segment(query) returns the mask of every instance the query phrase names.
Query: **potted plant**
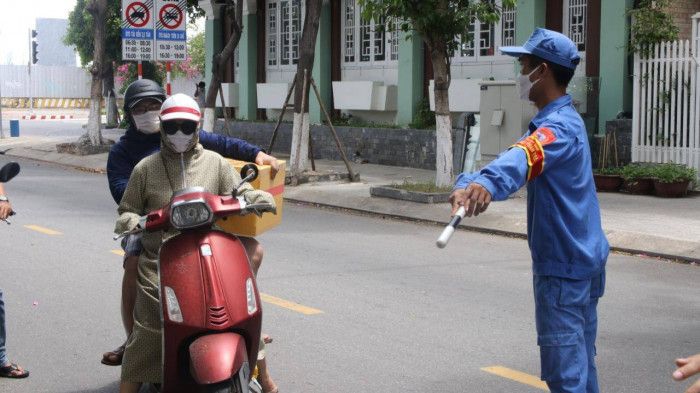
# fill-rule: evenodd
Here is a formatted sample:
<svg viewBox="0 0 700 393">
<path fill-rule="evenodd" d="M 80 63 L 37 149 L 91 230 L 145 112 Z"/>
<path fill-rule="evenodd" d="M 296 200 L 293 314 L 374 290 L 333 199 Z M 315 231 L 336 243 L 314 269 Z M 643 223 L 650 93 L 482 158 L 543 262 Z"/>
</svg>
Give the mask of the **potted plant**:
<svg viewBox="0 0 700 393">
<path fill-rule="evenodd" d="M 596 186 L 596 190 L 600 192 L 613 192 L 618 191 L 622 183 L 621 168 L 617 167 L 613 168 L 602 168 L 594 171 L 594 181 Z"/>
<path fill-rule="evenodd" d="M 621 173 L 623 180 L 623 187 L 628 193 L 633 194 L 648 195 L 653 193 L 654 189 L 654 176 L 653 172 L 654 168 L 650 164 L 632 163 L 622 168 Z"/>
<path fill-rule="evenodd" d="M 653 171 L 654 175 L 654 188 L 656 196 L 665 197 L 681 197 L 686 195 L 690 183 L 695 181 L 697 177 L 697 173 L 696 169 L 687 167 L 686 165 L 682 165 L 671 163 L 667 163 L 656 166 Z"/>
</svg>

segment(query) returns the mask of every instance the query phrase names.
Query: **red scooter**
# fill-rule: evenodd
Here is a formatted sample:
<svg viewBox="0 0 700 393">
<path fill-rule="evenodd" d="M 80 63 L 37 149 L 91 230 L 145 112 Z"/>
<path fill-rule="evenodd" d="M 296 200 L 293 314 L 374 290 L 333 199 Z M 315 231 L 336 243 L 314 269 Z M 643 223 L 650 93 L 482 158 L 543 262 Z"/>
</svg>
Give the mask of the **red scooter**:
<svg viewBox="0 0 700 393">
<path fill-rule="evenodd" d="M 163 325 L 163 379 L 160 392 L 247 393 L 251 391 L 251 371 L 255 367 L 261 331 L 262 313 L 259 294 L 244 246 L 236 236 L 214 229 L 213 224 L 218 220 L 229 216 L 254 213 L 260 215 L 264 212 L 276 212 L 270 204 L 247 204 L 234 190 L 232 196 L 221 196 L 208 193 L 201 188 L 195 187 L 177 191 L 168 205 L 142 218 L 140 228 L 117 236 L 117 238 L 132 233 L 175 229 L 181 232 L 160 247 L 160 295 Z M 257 178 L 257 168 L 250 163 L 241 169 L 244 184 Z"/>
</svg>

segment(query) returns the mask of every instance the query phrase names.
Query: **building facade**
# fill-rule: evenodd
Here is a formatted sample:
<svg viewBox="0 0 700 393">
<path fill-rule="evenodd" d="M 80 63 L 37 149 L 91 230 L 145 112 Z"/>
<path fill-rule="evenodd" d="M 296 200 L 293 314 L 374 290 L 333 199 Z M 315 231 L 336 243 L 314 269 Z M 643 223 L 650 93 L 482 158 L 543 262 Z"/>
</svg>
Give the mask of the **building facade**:
<svg viewBox="0 0 700 393">
<path fill-rule="evenodd" d="M 36 29 L 37 36 L 34 38 L 37 43 L 37 64 L 48 66 L 77 66 L 76 52 L 74 48 L 67 46 L 62 42 L 67 32 L 68 24 L 68 19 L 42 18 L 36 18 Z"/>
<path fill-rule="evenodd" d="M 633 0 L 519 0 L 516 9 L 503 9 L 500 21 L 494 24 L 476 22 L 470 26 L 472 39 L 455 38 L 461 43 L 452 60 L 451 112 L 463 112 L 474 92 L 464 88 L 469 80 L 514 80 L 518 69 L 513 59 L 500 54 L 499 47 L 522 44 L 536 27 L 544 27 L 563 32 L 578 45 L 582 59 L 570 89 L 590 131 L 603 130 L 605 121 L 616 118 L 620 112 L 629 112 L 631 105 L 631 76 L 628 51 L 629 33 L 628 9 L 633 6 Z M 364 119 L 405 126 L 413 121 L 421 103 L 431 92 L 432 67 L 420 37 L 414 34 L 376 28 L 376 22 L 361 18 L 362 11 L 356 0 L 324 0 L 316 47 L 316 57 L 312 74 L 321 91 L 322 98 L 327 107 Z M 228 91 L 237 95 L 236 117 L 249 120 L 277 116 L 295 74 L 303 25 L 304 0 L 244 0 L 244 31 L 236 57 L 226 71 L 225 80 L 230 83 Z M 206 32 L 207 57 L 221 48 L 230 29 L 221 20 L 214 1 L 200 0 L 200 4 L 207 11 Z M 313 93 L 310 103 L 312 121 L 320 122 L 322 115 Z"/>
</svg>

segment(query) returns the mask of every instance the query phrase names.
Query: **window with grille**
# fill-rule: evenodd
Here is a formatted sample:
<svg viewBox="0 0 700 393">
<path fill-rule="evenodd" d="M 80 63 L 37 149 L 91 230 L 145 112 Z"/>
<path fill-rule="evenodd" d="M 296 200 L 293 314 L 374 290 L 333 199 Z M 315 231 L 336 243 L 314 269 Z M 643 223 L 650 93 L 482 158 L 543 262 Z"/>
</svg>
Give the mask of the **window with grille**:
<svg viewBox="0 0 700 393">
<path fill-rule="evenodd" d="M 355 60 L 355 0 L 344 0 L 344 62 L 354 62 Z"/>
<path fill-rule="evenodd" d="M 362 10 L 355 0 L 343 0 L 343 41 L 342 45 L 343 49 L 343 60 L 345 64 L 381 63 L 398 60 L 399 33 L 396 31 L 388 32 L 386 28 L 381 28 L 384 24 L 384 20 L 377 23 L 373 20 L 362 17 Z"/>
<path fill-rule="evenodd" d="M 469 27 L 469 31 L 472 38 L 462 37 L 457 38 L 459 44 L 454 56 L 456 61 L 479 61 L 481 57 L 486 57 L 499 56 L 498 48 L 502 46 L 510 46 L 515 45 L 516 16 L 514 8 L 503 8 L 501 11 L 501 16 L 498 22 L 494 24 L 481 22 L 476 19 Z M 501 0 L 495 0 L 494 3 L 498 8 L 502 5 Z"/>
<path fill-rule="evenodd" d="M 389 32 L 390 54 L 390 60 L 395 61 L 393 60 L 398 60 L 399 52 L 399 45 L 400 23 L 396 22 L 391 32 Z"/>
<path fill-rule="evenodd" d="M 512 46 L 516 45 L 515 38 L 515 25 L 516 15 L 514 7 L 506 7 L 508 8 L 503 8 L 501 16 L 501 46 Z"/>
<path fill-rule="evenodd" d="M 267 26 L 266 30 L 267 40 L 267 62 L 268 66 L 289 66 L 297 64 L 299 56 L 299 46 L 302 30 L 304 6 L 302 0 L 267 0 Z"/>
<path fill-rule="evenodd" d="M 278 40 L 277 27 L 278 23 L 277 4 L 276 2 L 271 2 L 268 4 L 267 17 L 267 38 L 268 48 L 267 57 L 269 66 L 277 66 L 277 44 Z"/>
<path fill-rule="evenodd" d="M 577 46 L 579 51 L 585 51 L 586 31 L 587 7 L 587 0 L 564 0 L 564 32 Z"/>
</svg>

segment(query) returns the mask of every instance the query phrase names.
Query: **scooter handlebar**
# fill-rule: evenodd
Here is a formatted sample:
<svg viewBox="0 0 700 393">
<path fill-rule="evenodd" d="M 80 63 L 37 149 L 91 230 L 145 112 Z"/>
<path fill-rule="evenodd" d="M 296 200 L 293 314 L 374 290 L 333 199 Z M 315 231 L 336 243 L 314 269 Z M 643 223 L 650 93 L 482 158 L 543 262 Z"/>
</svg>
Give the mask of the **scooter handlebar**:
<svg viewBox="0 0 700 393">
<path fill-rule="evenodd" d="M 446 226 L 436 242 L 437 248 L 444 248 L 447 244 L 454 233 L 456 228 L 464 217 L 466 213 L 464 206 L 461 206 L 456 213 L 452 218 L 449 224 Z"/>
</svg>

